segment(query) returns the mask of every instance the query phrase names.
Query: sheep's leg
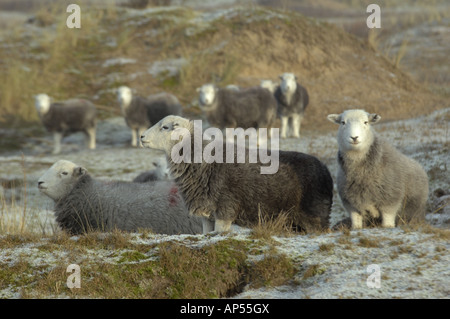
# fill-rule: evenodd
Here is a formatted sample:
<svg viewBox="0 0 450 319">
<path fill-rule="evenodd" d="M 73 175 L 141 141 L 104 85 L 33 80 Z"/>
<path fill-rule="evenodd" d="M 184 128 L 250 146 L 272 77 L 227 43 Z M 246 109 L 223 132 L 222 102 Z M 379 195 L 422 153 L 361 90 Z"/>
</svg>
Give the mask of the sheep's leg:
<svg viewBox="0 0 450 319">
<path fill-rule="evenodd" d="M 212 221 L 208 218 L 210 217 L 202 217 L 202 230 L 203 234 L 206 234 L 210 232 L 214 231 L 214 221 Z"/>
<path fill-rule="evenodd" d="M 88 148 L 91 149 L 95 149 L 96 147 L 96 127 L 87 129 L 86 142 Z"/>
<path fill-rule="evenodd" d="M 363 223 L 363 216 L 359 212 L 353 211 L 350 214 L 351 219 L 352 223 L 352 229 L 362 229 Z"/>
<path fill-rule="evenodd" d="M 287 136 L 288 125 L 289 121 L 289 117 L 285 116 L 282 116 L 281 119 L 281 138 L 286 138 Z"/>
<path fill-rule="evenodd" d="M 302 117 L 300 114 L 297 114 L 293 115 L 293 137 L 298 138 L 300 138 L 300 130 Z"/>
<path fill-rule="evenodd" d="M 385 207 L 380 211 L 382 211 L 381 215 L 382 219 L 382 227 L 385 228 L 394 228 L 395 226 L 395 221 L 397 213 L 401 205 L 401 204 L 389 207 Z"/>
<path fill-rule="evenodd" d="M 226 220 L 220 220 L 216 219 L 215 222 L 214 230 L 217 232 L 224 232 L 229 231 L 232 223 L 231 219 L 230 221 Z"/>
<path fill-rule="evenodd" d="M 54 147 L 53 154 L 59 154 L 61 150 L 61 142 L 63 134 L 59 132 L 54 132 L 53 136 L 54 140 Z"/>
<path fill-rule="evenodd" d="M 132 134 L 131 141 L 131 145 L 134 147 L 138 146 L 137 145 L 137 135 L 136 137 L 137 130 L 133 128 L 131 130 L 131 136 Z"/>
</svg>

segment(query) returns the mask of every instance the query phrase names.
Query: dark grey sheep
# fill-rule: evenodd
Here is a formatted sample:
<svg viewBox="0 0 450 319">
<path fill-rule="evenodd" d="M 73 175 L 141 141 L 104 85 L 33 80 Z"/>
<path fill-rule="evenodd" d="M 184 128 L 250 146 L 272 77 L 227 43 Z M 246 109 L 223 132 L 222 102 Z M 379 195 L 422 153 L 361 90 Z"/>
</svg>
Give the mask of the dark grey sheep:
<svg viewBox="0 0 450 319">
<path fill-rule="evenodd" d="M 177 98 L 171 94 L 165 93 L 166 92 L 151 95 L 146 98 L 138 96 L 133 96 L 132 91 L 129 87 L 121 86 L 117 91 L 117 98 L 127 125 L 131 130 L 132 135 L 131 142 L 132 146 L 136 146 L 141 133 L 164 117 L 171 114 L 180 115 L 182 114 L 182 108 Z"/>
<path fill-rule="evenodd" d="M 35 96 L 35 105 L 41 120 L 44 126 L 49 132 L 53 133 L 54 139 L 54 148 L 53 153 L 56 154 L 60 153 L 61 149 L 61 143 L 62 137 L 75 132 L 83 132 L 86 137 L 86 144 L 89 149 L 96 149 L 96 108 L 94 104 L 87 100 L 81 99 L 72 99 L 61 102 L 51 103 L 49 95 L 43 94 L 39 94 Z"/>
<path fill-rule="evenodd" d="M 371 124 L 377 123 L 381 118 L 378 114 L 370 114 L 362 110 L 348 110 L 341 114 L 329 114 L 328 119 L 333 122 L 340 125 L 337 138 L 339 147 L 337 159 L 338 163 L 337 184 L 340 198 L 351 219 L 352 228 L 357 229 L 362 228 L 367 218 L 379 219 L 382 227 L 393 227 L 400 222 L 412 222 L 424 220 L 425 208 L 428 197 L 428 177 L 420 164 L 399 152 L 384 139 L 376 135 L 372 128 Z"/>
<path fill-rule="evenodd" d="M 171 181 L 161 181 L 149 183 L 136 183 L 116 181 L 102 181 L 92 178 L 85 169 L 69 161 L 59 160 L 38 180 L 38 187 L 41 192 L 55 201 L 55 211 L 56 221 L 62 229 L 74 235 L 96 230 L 101 231 L 110 231 L 116 229 L 132 232 L 146 228 L 156 233 L 167 234 L 192 234 L 201 233 L 202 229 L 201 219 L 189 215 L 183 200 L 179 193 L 178 187 Z"/>
<path fill-rule="evenodd" d="M 292 136 L 296 138 L 300 138 L 300 133 L 301 121 L 302 121 L 304 112 L 309 102 L 309 96 L 306 89 L 297 82 L 297 77 L 291 73 L 285 73 L 280 76 L 281 82 L 275 91 L 274 95 L 278 104 L 278 114 L 281 118 L 281 137 L 284 138 L 288 137 L 288 130 L 291 129 Z"/>
<path fill-rule="evenodd" d="M 210 124 L 221 129 L 241 127 L 242 128 L 269 128 L 273 127 L 276 119 L 276 112 L 277 104 L 275 98 L 269 91 L 259 87 L 238 90 L 220 89 L 212 84 L 206 84 L 196 90 L 199 92 L 199 101 L 200 105 L 203 109 Z"/>
<path fill-rule="evenodd" d="M 249 163 L 248 158 L 245 163 L 237 164 L 235 151 L 234 163 L 220 163 L 214 162 L 209 164 L 204 161 L 197 163 L 174 162 L 171 156 L 172 148 L 179 140 L 171 140 L 172 133 L 193 134 L 193 122 L 177 116 L 168 116 L 146 131 L 141 138 L 143 146 L 165 151 L 167 157 L 171 175 L 179 187 L 190 213 L 195 216 L 203 216 L 203 233 L 211 230 L 222 231 L 228 230 L 232 221 L 245 226 L 254 225 L 258 223 L 260 213 L 276 217 L 283 211 L 289 213 L 289 221 L 295 229 L 306 231 L 321 230 L 329 227 L 329 218 L 333 193 L 333 182 L 327 167 L 316 158 L 304 153 L 280 151 L 278 171 L 274 174 L 260 174 L 261 163 Z M 191 149 L 195 149 L 192 143 Z"/>
</svg>

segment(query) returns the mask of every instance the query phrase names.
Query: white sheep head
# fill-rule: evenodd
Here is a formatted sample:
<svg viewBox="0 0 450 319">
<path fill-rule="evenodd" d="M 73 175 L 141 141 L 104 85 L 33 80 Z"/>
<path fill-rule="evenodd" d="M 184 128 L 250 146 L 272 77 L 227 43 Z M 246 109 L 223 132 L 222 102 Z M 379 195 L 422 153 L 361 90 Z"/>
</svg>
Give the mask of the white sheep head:
<svg viewBox="0 0 450 319">
<path fill-rule="evenodd" d="M 46 94 L 39 94 L 34 96 L 35 98 L 35 106 L 37 111 L 41 116 L 47 113 L 50 108 L 51 102 L 51 101 L 50 97 Z"/>
<path fill-rule="evenodd" d="M 382 118 L 377 114 L 370 114 L 363 110 L 354 109 L 356 110 L 348 110 L 340 114 L 331 114 L 326 117 L 332 122 L 340 125 L 337 138 L 338 140 L 339 148 L 344 151 L 360 151 L 367 150 L 372 143 L 374 137 L 371 125 L 376 123 Z"/>
<path fill-rule="evenodd" d="M 276 84 L 271 80 L 261 80 L 260 85 L 260 87 L 264 88 L 268 90 L 272 93 L 274 93 L 276 88 Z"/>
<path fill-rule="evenodd" d="M 162 174 L 162 176 L 163 176 L 167 178 L 169 176 L 170 172 L 167 164 L 167 160 L 165 158 L 161 157 L 158 158 L 151 163 L 156 167 L 154 168 Z"/>
<path fill-rule="evenodd" d="M 281 79 L 280 86 L 281 90 L 285 95 L 290 94 L 291 94 L 296 91 L 297 87 L 297 77 L 292 73 L 284 73 L 278 77 Z"/>
<path fill-rule="evenodd" d="M 68 194 L 73 188 L 75 184 L 79 179 L 79 178 L 87 173 L 86 169 L 75 164 L 75 163 L 65 160 L 59 160 L 52 165 L 38 180 L 38 187 L 41 192 L 55 201 L 57 201 Z"/>
<path fill-rule="evenodd" d="M 199 97 L 200 105 L 205 106 L 210 106 L 214 103 L 215 97 L 218 91 L 218 88 L 213 84 L 205 84 L 198 88 L 197 87 L 197 92 L 199 92 Z"/>
<path fill-rule="evenodd" d="M 191 133 L 193 126 L 193 122 L 179 116 L 169 115 L 161 120 L 153 126 L 146 130 L 141 137 L 142 146 L 144 147 L 165 151 L 166 155 L 170 155 L 172 150 L 173 145 L 174 145 L 180 141 L 187 135 Z"/>
<path fill-rule="evenodd" d="M 133 94 L 132 95 L 132 91 L 129 87 L 125 86 L 122 86 L 117 89 L 117 100 L 122 110 L 123 111 L 128 108 L 132 100 Z"/>
</svg>

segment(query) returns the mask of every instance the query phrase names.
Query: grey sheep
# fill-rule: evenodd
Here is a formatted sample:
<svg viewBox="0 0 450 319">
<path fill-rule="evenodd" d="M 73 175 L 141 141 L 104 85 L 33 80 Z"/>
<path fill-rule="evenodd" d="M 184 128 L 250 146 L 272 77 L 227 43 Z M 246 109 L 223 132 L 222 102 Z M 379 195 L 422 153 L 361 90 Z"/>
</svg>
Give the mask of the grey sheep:
<svg viewBox="0 0 450 319">
<path fill-rule="evenodd" d="M 259 87 L 238 90 L 226 89 L 220 89 L 212 84 L 206 84 L 196 90 L 199 92 L 199 103 L 206 115 L 207 119 L 211 125 L 221 129 L 241 127 L 245 129 L 250 128 L 269 128 L 273 127 L 276 119 L 276 112 L 277 104 L 275 99 L 269 91 Z"/>
<path fill-rule="evenodd" d="M 126 123 L 131 130 L 132 137 L 131 142 L 131 146 L 137 146 L 139 138 L 142 132 L 161 119 L 170 114 L 181 115 L 182 113 L 182 109 L 178 100 L 174 95 L 166 93 L 165 92 L 151 95 L 146 98 L 139 96 L 133 96 L 132 90 L 126 86 L 122 86 L 117 89 L 117 99 Z"/>
<path fill-rule="evenodd" d="M 281 137 L 284 138 L 288 137 L 288 130 L 290 130 L 293 137 L 300 138 L 300 134 L 301 122 L 303 118 L 305 110 L 309 102 L 309 96 L 306 89 L 297 82 L 297 77 L 291 73 L 285 73 L 280 76 L 281 81 L 274 94 L 278 104 L 278 114 L 281 119 Z"/>
<path fill-rule="evenodd" d="M 56 221 L 61 228 L 73 235 L 82 234 L 91 231 L 111 231 L 115 229 L 131 232 L 135 232 L 139 229 L 149 229 L 155 233 L 168 234 L 192 234 L 201 233 L 202 229 L 201 219 L 190 216 L 175 184 L 169 181 L 162 181 L 150 183 L 135 183 L 119 181 L 102 181 L 92 178 L 86 169 L 68 161 L 60 160 L 51 166 L 49 170 L 38 180 L 38 187 L 41 192 L 54 200 Z"/>
<path fill-rule="evenodd" d="M 337 179 L 337 186 L 340 197 L 345 208 L 350 215 L 352 228 L 357 229 L 362 228 L 367 219 L 375 219 L 383 227 L 393 227 L 400 222 L 411 222 L 423 220 L 425 213 L 425 208 L 428 197 L 428 177 L 420 164 L 404 155 L 397 150 L 385 140 L 375 134 L 372 125 L 378 122 L 382 118 L 377 114 L 370 114 L 362 110 L 348 110 L 340 114 L 328 114 L 328 119 L 332 122 L 340 125 L 337 137 L 339 149 L 337 157 L 338 166 Z"/>
<path fill-rule="evenodd" d="M 83 132 L 86 137 L 86 144 L 89 149 L 96 149 L 96 107 L 92 102 L 82 99 L 71 99 L 61 102 L 51 103 L 50 98 L 47 94 L 39 94 L 35 96 L 35 106 L 38 112 L 40 118 L 44 126 L 49 132 L 53 133 L 54 141 L 54 148 L 53 153 L 58 154 L 61 150 L 61 139 L 65 136 L 75 132 Z"/>
<path fill-rule="evenodd" d="M 140 174 L 132 180 L 132 182 L 143 183 L 159 180 L 169 180 L 170 178 L 169 174 L 169 170 L 167 166 L 167 162 L 165 158 L 159 158 L 152 162 L 155 168 L 152 170 L 147 171 Z"/>
<path fill-rule="evenodd" d="M 295 152 L 279 151 L 279 164 L 278 171 L 273 174 L 260 174 L 261 162 L 250 163 L 247 156 L 245 163 L 238 163 L 235 154 L 234 163 L 220 163 L 216 162 L 208 163 L 204 160 L 200 163 L 173 160 L 171 154 L 173 146 L 180 141 L 171 139 L 172 134 L 183 132 L 192 135 L 194 131 L 193 122 L 181 117 L 173 116 L 168 116 L 146 131 L 141 138 L 143 146 L 165 151 L 167 158 L 171 176 L 179 187 L 190 213 L 195 216 L 203 216 L 203 233 L 214 230 L 219 232 L 228 230 L 232 222 L 245 226 L 250 226 L 258 224 L 260 213 L 276 217 L 282 212 L 288 213 L 293 228 L 299 231 L 310 231 L 328 228 L 333 192 L 333 182 L 327 167 L 316 158 L 306 154 Z M 194 137 L 189 146 L 194 149 Z"/>
</svg>

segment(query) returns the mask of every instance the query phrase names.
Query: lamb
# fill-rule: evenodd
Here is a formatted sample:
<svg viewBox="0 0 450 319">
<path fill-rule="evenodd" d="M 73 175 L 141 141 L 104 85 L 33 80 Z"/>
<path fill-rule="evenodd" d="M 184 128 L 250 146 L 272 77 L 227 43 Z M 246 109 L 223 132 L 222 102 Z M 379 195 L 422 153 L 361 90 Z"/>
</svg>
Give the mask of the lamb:
<svg viewBox="0 0 450 319">
<path fill-rule="evenodd" d="M 135 147 L 137 146 L 140 135 L 153 124 L 157 122 L 164 117 L 170 114 L 181 115 L 182 109 L 178 100 L 174 95 L 163 92 L 149 96 L 145 98 L 138 96 L 133 96 L 132 90 L 126 86 L 122 86 L 117 89 L 117 99 L 124 117 L 127 125 L 131 130 L 132 137 L 131 140 L 131 145 Z"/>
<path fill-rule="evenodd" d="M 167 162 L 165 158 L 159 158 L 152 162 L 155 167 L 155 169 L 141 173 L 137 177 L 133 179 L 133 182 L 142 183 L 159 180 L 169 180 L 170 178 L 169 174 L 169 170 L 167 166 Z"/>
<path fill-rule="evenodd" d="M 328 228 L 333 192 L 333 182 L 327 167 L 313 156 L 297 152 L 279 151 L 279 164 L 278 171 L 274 174 L 259 174 L 260 163 L 251 163 L 248 159 L 248 153 L 244 163 L 238 163 L 235 151 L 233 164 L 224 159 L 223 163 L 214 162 L 208 163 L 203 158 L 202 162 L 173 160 L 171 155 L 172 149 L 180 139 L 171 140 L 177 134 L 184 137 L 194 134 L 194 122 L 178 116 L 168 116 L 146 131 L 141 138 L 143 146 L 165 151 L 171 175 L 178 186 L 191 215 L 203 217 L 203 234 L 212 231 L 222 232 L 229 230 L 232 222 L 246 227 L 258 224 L 260 213 L 267 214 L 274 218 L 282 212 L 289 213 L 289 221 L 296 230 L 305 232 Z M 195 148 L 194 137 L 189 144 L 191 150 Z"/>
<path fill-rule="evenodd" d="M 59 160 L 51 166 L 38 181 L 38 189 L 44 194 L 54 200 L 56 221 L 62 229 L 73 235 L 77 235 L 92 231 L 111 231 L 115 229 L 130 232 L 135 232 L 142 228 L 147 228 L 155 233 L 168 234 L 194 234 L 202 232 L 202 224 L 200 219 L 190 216 L 175 184 L 169 181 L 161 181 L 149 183 L 135 183 L 119 181 L 100 181 L 90 176 L 86 169 L 66 160 Z"/>
<path fill-rule="evenodd" d="M 250 128 L 266 128 L 270 129 L 273 126 L 276 119 L 276 101 L 271 93 L 260 87 L 256 87 L 238 90 L 220 89 L 212 84 L 205 84 L 196 90 L 199 92 L 199 104 L 204 109 L 207 119 L 211 125 L 223 129 L 240 127 L 245 129 Z"/>
<path fill-rule="evenodd" d="M 340 198 L 351 219 L 351 225 L 354 230 L 362 228 L 367 219 L 375 219 L 383 227 L 394 227 L 400 222 L 413 222 L 423 220 L 428 196 L 428 177 L 420 164 L 399 152 L 384 139 L 375 134 L 372 125 L 378 122 L 382 118 L 377 114 L 370 114 L 362 110 L 348 110 L 340 114 L 328 114 L 328 120 L 340 125 L 337 137 L 339 149 L 337 156 L 338 167 L 337 178 L 337 186 Z"/>
<path fill-rule="evenodd" d="M 297 82 L 297 77 L 291 73 L 283 73 L 280 77 L 281 81 L 280 86 L 276 89 L 274 94 L 278 104 L 278 113 L 281 118 L 281 137 L 284 138 L 288 137 L 288 130 L 291 128 L 292 136 L 296 138 L 300 138 L 300 133 L 301 121 L 302 121 L 304 112 L 309 102 L 309 96 L 306 89 Z M 292 122 L 292 126 L 289 125 L 290 119 Z"/>
<path fill-rule="evenodd" d="M 62 137 L 75 132 L 83 132 L 86 137 L 86 144 L 89 149 L 96 149 L 96 108 L 94 104 L 89 101 L 82 99 L 71 99 L 61 102 L 51 103 L 50 98 L 47 94 L 39 94 L 35 96 L 35 106 L 42 122 L 47 131 L 53 133 L 54 141 L 54 147 L 53 154 L 57 154 L 61 152 L 61 143 Z"/>
</svg>

